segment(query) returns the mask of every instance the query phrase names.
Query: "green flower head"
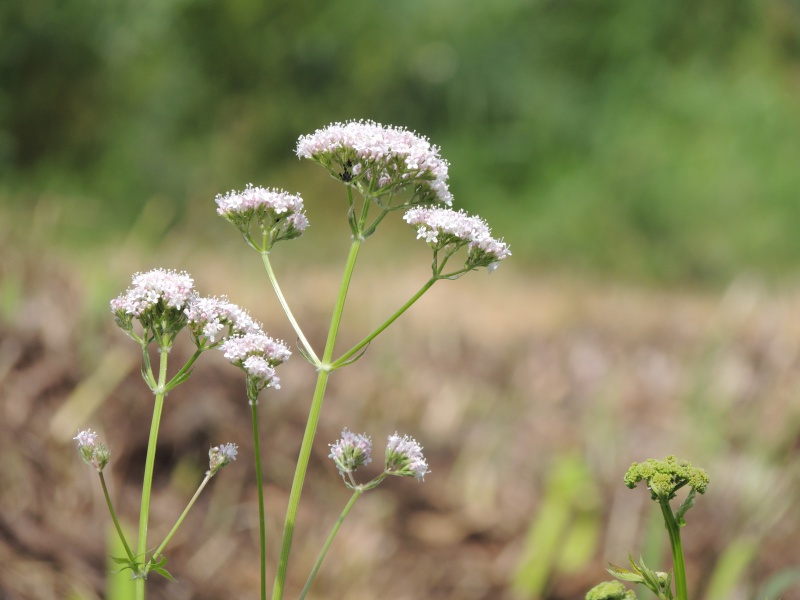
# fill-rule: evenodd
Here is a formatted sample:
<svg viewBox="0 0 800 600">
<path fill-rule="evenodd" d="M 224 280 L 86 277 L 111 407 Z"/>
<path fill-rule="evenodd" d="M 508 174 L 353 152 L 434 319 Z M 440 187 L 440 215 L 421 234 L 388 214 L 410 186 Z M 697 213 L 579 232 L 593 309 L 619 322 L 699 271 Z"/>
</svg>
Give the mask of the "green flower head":
<svg viewBox="0 0 800 600">
<path fill-rule="evenodd" d="M 677 490 L 687 485 L 695 492 L 701 494 L 705 493 L 710 479 L 703 469 L 694 467 L 688 462 L 671 455 L 662 460 L 649 459 L 642 463 L 633 463 L 626 473 L 624 481 L 627 486 L 632 489 L 641 481 L 645 481 L 654 500 L 662 499 L 669 500 L 675 497 Z"/>
<path fill-rule="evenodd" d="M 600 584 L 592 588 L 586 595 L 586 600 L 636 600 L 637 597 L 634 591 L 628 590 L 620 581 L 608 581 Z"/>
</svg>

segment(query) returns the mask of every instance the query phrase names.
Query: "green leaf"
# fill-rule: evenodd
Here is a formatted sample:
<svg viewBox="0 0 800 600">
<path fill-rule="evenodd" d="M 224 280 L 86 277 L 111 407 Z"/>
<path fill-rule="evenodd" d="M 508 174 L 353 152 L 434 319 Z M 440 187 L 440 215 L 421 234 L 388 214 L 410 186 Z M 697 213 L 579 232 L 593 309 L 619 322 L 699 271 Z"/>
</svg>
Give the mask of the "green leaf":
<svg viewBox="0 0 800 600">
<path fill-rule="evenodd" d="M 169 580 L 173 582 L 178 582 L 164 567 L 166 565 L 167 561 L 166 557 L 162 555 L 156 563 L 151 557 L 148 567 L 148 572 L 152 572 L 156 573 Z"/>
<path fill-rule="evenodd" d="M 615 577 L 621 580 L 637 583 L 643 583 L 644 580 L 641 574 L 636 571 L 633 571 L 608 563 L 606 570 Z"/>
<path fill-rule="evenodd" d="M 123 572 L 128 569 L 130 569 L 136 574 L 139 569 L 139 563 L 131 562 L 129 558 L 125 557 L 119 557 L 109 556 L 110 559 L 115 563 L 119 565 L 125 565 L 118 570 L 112 572 L 115 574 Z"/>
</svg>

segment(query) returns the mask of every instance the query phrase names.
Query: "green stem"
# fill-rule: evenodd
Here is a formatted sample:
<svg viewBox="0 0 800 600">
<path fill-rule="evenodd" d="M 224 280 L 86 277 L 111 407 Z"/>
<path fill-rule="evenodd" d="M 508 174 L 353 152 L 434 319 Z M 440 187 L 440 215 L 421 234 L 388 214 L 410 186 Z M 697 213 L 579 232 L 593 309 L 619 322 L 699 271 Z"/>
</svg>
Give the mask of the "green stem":
<svg viewBox="0 0 800 600">
<path fill-rule="evenodd" d="M 296 517 L 305 476 L 320 414 L 325 391 L 330 372 L 330 363 L 352 274 L 362 241 L 356 238 L 352 241 L 335 307 L 332 316 L 322 361 L 318 373 L 317 381 L 292 485 L 284 526 L 279 560 L 273 590 L 272 600 L 282 600 L 289 556 L 292 541 Z"/>
<path fill-rule="evenodd" d="M 191 368 L 203 351 L 203 350 L 198 349 L 182 368 L 174 375 L 166 385 L 165 388 L 168 391 L 174 388 L 176 384 L 175 383 L 181 377 Z"/>
<path fill-rule="evenodd" d="M 111 517 L 121 542 L 131 563 L 135 561 L 134 555 L 124 535 L 112 504 L 103 473 L 98 472 L 103 491 Z"/>
<path fill-rule="evenodd" d="M 299 600 L 304 600 L 315 578 L 330 547 L 332 542 L 345 518 L 356 501 L 364 491 L 358 487 L 354 492 L 331 531 L 323 547 L 304 587 L 299 597 Z"/>
<path fill-rule="evenodd" d="M 673 571 L 676 590 L 676 600 L 688 600 L 688 595 L 685 566 L 681 540 L 680 535 L 680 527 L 677 522 L 670 506 L 668 500 L 659 500 L 659 502 L 668 532 L 673 556 Z"/>
<path fill-rule="evenodd" d="M 257 398 L 250 398 L 252 421 L 256 474 L 259 510 L 259 526 L 260 560 L 261 596 L 262 600 L 266 600 L 267 590 L 266 567 L 266 546 L 265 523 L 265 512 L 262 469 L 259 439 L 259 435 L 257 405 Z"/>
<path fill-rule="evenodd" d="M 331 369 L 334 370 L 344 365 L 347 361 L 368 344 L 388 327 L 407 310 L 437 281 L 437 277 L 431 277 L 411 298 L 380 326 L 331 364 Z"/>
<path fill-rule="evenodd" d="M 182 523 L 204 488 L 209 481 L 213 477 L 214 473 L 208 472 L 200 485 L 173 527 L 159 546 L 154 552 L 151 559 L 155 562 L 162 553 L 168 543 L 172 538 Z"/>
<path fill-rule="evenodd" d="M 139 532 L 136 559 L 146 562 L 148 523 L 152 483 L 158 433 L 163 406 L 164 396 L 164 387 L 166 380 L 168 353 L 168 348 L 160 348 L 160 362 L 158 388 L 156 395 L 147 452 L 143 482 L 139 526 Z M 145 581 L 146 571 L 142 571 L 135 580 L 135 600 L 145 600 Z"/>
<path fill-rule="evenodd" d="M 315 367 L 320 367 L 320 362 L 311 345 L 303 333 L 290 308 L 282 292 L 275 275 L 270 261 L 268 252 L 264 251 L 261 254 L 263 263 L 269 279 L 280 303 L 286 315 L 307 353 L 313 360 Z"/>
</svg>

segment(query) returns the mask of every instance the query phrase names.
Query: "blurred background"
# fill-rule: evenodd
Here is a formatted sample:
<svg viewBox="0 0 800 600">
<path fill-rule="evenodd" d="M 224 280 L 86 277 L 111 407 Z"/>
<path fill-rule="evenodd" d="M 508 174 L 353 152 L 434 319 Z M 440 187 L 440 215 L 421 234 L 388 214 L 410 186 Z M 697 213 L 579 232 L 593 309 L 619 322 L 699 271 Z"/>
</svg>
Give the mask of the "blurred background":
<svg viewBox="0 0 800 600">
<path fill-rule="evenodd" d="M 111 446 L 110 484 L 120 512 L 134 527 L 151 409 L 135 346 L 112 324 L 107 301 L 125 289 L 132 273 L 160 266 L 190 271 L 203 294 L 224 294 L 250 309 L 273 335 L 293 339 L 255 255 L 215 212 L 214 195 L 252 183 L 303 193 L 312 226 L 304 237 L 273 251 L 278 278 L 311 341 L 321 347 L 348 243 L 343 192 L 320 168 L 293 156 L 296 138 L 335 121 L 363 118 L 408 127 L 429 137 L 448 161 L 456 206 L 484 216 L 515 253 L 491 278 L 482 272 L 437 285 L 357 363 L 332 378 L 306 486 L 290 573 L 290 595 L 298 592 L 322 542 L 348 497 L 326 453 L 344 426 L 373 435 L 377 446 L 396 429 L 422 442 L 432 470 L 425 482 L 389 481 L 363 498 L 345 523 L 312 594 L 322 599 L 577 599 L 605 577 L 605 560 L 624 565 L 628 551 L 663 570 L 670 564 L 665 532 L 645 489 L 626 490 L 621 479 L 630 462 L 676 454 L 706 468 L 713 480 L 683 529 L 693 599 L 800 598 L 800 330 L 798 277 L 800 261 L 800 3 L 796 0 L 605 0 L 495 0 L 489 3 L 339 0 L 320 3 L 189 0 L 0 2 L 0 449 L 0 599 L 127 598 L 125 575 L 109 576 L 109 523 L 99 486 L 72 448 L 77 429 L 96 428 Z M 152 598 L 254 598 L 258 589 L 256 509 L 243 379 L 218 356 L 203 356 L 193 379 L 170 395 L 158 451 L 152 536 L 164 535 L 202 477 L 207 447 L 228 441 L 240 443 L 240 459 L 216 478 L 167 553 L 177 583 L 152 581 Z M 428 278 L 429 251 L 397 217 L 364 245 L 340 346 L 358 340 L 409 297 Z M 262 403 L 271 550 L 274 555 L 313 383 L 311 370 L 297 354 L 282 374 L 283 387 Z M 175 357 L 191 354 L 186 339 Z"/>
</svg>

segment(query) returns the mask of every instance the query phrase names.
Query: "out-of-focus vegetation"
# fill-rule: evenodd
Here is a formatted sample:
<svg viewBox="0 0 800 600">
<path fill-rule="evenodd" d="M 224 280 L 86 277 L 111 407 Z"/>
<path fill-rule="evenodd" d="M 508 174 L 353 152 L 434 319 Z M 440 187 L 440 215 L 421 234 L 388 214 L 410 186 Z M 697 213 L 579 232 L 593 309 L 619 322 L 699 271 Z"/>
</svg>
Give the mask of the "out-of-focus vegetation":
<svg viewBox="0 0 800 600">
<path fill-rule="evenodd" d="M 501 0 L 470 4 L 456 0 L 383 2 L 360 0 L 314 3 L 250 0 L 148 0 L 141 2 L 27 0 L 0 4 L 0 167 L 2 203 L 25 209 L 35 203 L 58 203 L 64 212 L 63 235 L 68 239 L 112 239 L 154 198 L 182 220 L 187 208 L 247 182 L 304 190 L 292 151 L 296 137 L 337 119 L 364 118 L 408 126 L 429 136 L 452 162 L 451 184 L 459 204 L 486 217 L 509 240 L 518 260 L 638 278 L 721 282 L 742 268 L 776 276 L 794 272 L 800 259 L 800 238 L 793 229 L 800 218 L 800 102 L 800 5 L 794 0 L 718 0 L 710 2 L 642 0 Z"/>
</svg>

